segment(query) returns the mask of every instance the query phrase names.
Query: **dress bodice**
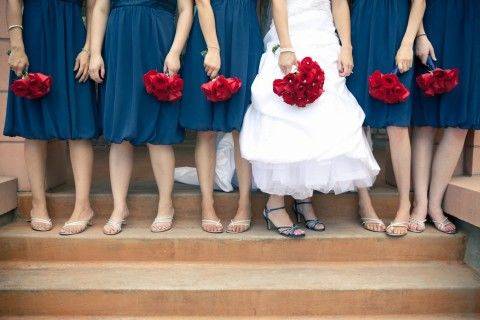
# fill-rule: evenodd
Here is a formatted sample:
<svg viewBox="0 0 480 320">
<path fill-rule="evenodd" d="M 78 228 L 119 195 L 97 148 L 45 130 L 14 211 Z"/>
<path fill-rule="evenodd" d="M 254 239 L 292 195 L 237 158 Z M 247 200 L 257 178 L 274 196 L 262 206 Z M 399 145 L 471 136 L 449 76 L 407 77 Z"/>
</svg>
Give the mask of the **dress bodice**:
<svg viewBox="0 0 480 320">
<path fill-rule="evenodd" d="M 292 17 L 303 14 L 313 11 L 321 11 L 331 13 L 331 0 L 288 0 L 287 3 L 289 17 Z"/>
<path fill-rule="evenodd" d="M 177 0 L 111 0 L 111 9 L 115 8 L 129 6 L 144 6 L 163 9 L 170 12 L 175 13 L 177 5 Z"/>
</svg>

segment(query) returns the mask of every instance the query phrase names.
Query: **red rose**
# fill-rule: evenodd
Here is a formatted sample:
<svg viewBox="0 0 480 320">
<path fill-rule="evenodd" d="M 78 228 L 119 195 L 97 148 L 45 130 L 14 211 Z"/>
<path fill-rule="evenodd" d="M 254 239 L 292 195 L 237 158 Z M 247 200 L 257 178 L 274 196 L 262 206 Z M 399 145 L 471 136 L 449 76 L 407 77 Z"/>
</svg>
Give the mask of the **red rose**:
<svg viewBox="0 0 480 320">
<path fill-rule="evenodd" d="M 452 91 L 459 83 L 458 69 L 445 69 L 436 68 L 433 70 L 421 75 L 417 76 L 416 81 L 418 85 L 422 90 L 426 96 L 430 97 L 438 95 Z"/>
<path fill-rule="evenodd" d="M 48 76 L 41 73 L 29 73 L 21 79 L 16 80 L 12 83 L 11 88 L 14 94 L 20 97 L 28 99 L 39 99 L 43 97 L 49 93 L 51 89 L 53 80 L 51 76 Z"/>
<path fill-rule="evenodd" d="M 373 98 L 388 104 L 395 104 L 406 101 L 410 94 L 409 90 L 402 84 L 397 75 L 393 73 L 387 74 L 383 74 L 379 71 L 374 71 L 370 76 L 368 80 L 369 86 L 369 93 Z"/>
<path fill-rule="evenodd" d="M 208 82 L 203 84 L 201 87 L 202 92 L 203 92 L 208 100 L 212 102 L 219 102 L 228 100 L 241 89 L 242 83 L 240 79 L 235 77 L 230 78 L 226 78 L 222 75 Z"/>
<path fill-rule="evenodd" d="M 177 74 L 170 76 L 164 73 L 160 73 L 154 70 L 151 70 L 145 74 L 143 78 L 146 90 L 148 94 L 153 95 L 156 99 L 160 101 L 171 102 L 177 101 L 182 98 L 183 92 L 183 79 Z"/>
<path fill-rule="evenodd" d="M 298 63 L 297 72 L 287 74 L 281 79 L 274 80 L 273 85 L 273 92 L 277 95 L 281 97 L 286 104 L 303 108 L 317 100 L 323 92 L 323 88 L 325 77 L 323 70 L 320 67 L 312 58 L 307 57 Z"/>
</svg>

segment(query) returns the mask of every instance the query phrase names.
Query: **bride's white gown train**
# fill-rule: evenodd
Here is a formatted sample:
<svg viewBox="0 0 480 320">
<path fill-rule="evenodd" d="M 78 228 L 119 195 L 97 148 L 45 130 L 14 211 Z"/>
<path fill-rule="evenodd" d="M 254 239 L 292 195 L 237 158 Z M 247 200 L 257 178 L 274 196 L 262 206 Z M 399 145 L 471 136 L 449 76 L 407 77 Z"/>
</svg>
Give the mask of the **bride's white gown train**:
<svg viewBox="0 0 480 320">
<path fill-rule="evenodd" d="M 325 92 L 316 102 L 302 109 L 285 104 L 282 99 L 273 93 L 272 84 L 274 80 L 283 76 L 278 64 L 278 54 L 271 50 L 280 43 L 273 23 L 264 40 L 266 49 L 261 61 L 259 72 L 252 86 L 252 103 L 245 116 L 240 143 L 243 156 L 252 163 L 254 180 L 257 186 L 266 193 L 278 195 L 290 195 L 298 199 L 304 199 L 311 196 L 314 190 L 326 193 L 333 191 L 337 194 L 354 190 L 358 187 L 371 187 L 380 169 L 373 155 L 363 130 L 364 113 L 353 96 L 346 87 L 345 78 L 339 76 L 337 64 L 340 47 L 334 24 L 329 0 L 288 0 L 288 7 L 290 36 L 298 59 L 309 56 L 319 63 L 325 72 Z"/>
</svg>

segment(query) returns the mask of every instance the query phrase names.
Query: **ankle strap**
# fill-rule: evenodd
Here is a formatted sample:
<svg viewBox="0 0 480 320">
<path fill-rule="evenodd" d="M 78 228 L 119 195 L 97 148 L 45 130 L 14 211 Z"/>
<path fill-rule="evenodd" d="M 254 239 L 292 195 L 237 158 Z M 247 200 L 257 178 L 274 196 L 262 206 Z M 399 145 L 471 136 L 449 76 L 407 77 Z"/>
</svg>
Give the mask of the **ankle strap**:
<svg viewBox="0 0 480 320">
<path fill-rule="evenodd" d="M 276 211 L 280 210 L 285 209 L 285 206 L 281 206 L 283 207 L 273 208 L 269 209 L 268 207 L 265 207 L 265 212 L 267 215 L 274 211 Z"/>
</svg>

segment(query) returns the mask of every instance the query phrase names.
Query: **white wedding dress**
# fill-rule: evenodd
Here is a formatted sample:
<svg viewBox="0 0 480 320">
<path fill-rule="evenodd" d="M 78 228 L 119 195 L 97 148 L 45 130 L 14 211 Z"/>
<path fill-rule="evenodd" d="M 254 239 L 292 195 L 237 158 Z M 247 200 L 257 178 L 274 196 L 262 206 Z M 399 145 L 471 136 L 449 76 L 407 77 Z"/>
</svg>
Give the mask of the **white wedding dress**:
<svg viewBox="0 0 480 320">
<path fill-rule="evenodd" d="M 333 20 L 330 0 L 287 0 L 290 37 L 298 59 L 309 56 L 319 63 L 325 73 L 324 93 L 318 100 L 302 109 L 288 105 L 279 97 L 273 93 L 272 84 L 274 80 L 284 77 L 278 65 L 279 54 L 271 50 L 280 43 L 273 23 L 264 40 L 266 49 L 262 58 L 258 74 L 252 86 L 252 103 L 245 116 L 240 143 L 243 157 L 252 163 L 254 180 L 257 186 L 265 193 L 279 195 L 290 195 L 297 199 L 309 198 L 315 190 L 326 193 L 333 191 L 337 194 L 354 190 L 359 187 L 371 187 L 380 169 L 373 155 L 363 130 L 364 114 L 356 100 L 346 87 L 345 78 L 339 76 L 337 64 L 340 47 Z"/>
</svg>

